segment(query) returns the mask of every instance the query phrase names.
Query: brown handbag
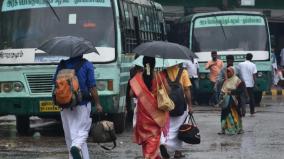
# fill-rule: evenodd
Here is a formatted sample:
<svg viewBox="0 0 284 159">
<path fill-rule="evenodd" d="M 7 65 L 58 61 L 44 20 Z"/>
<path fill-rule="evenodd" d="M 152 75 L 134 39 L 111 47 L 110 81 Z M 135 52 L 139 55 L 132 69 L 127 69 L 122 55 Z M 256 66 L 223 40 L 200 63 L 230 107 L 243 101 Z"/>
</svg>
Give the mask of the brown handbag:
<svg viewBox="0 0 284 159">
<path fill-rule="evenodd" d="M 156 75 L 157 83 L 156 81 L 157 85 L 157 97 L 158 109 L 165 111 L 169 111 L 173 110 L 175 106 L 173 102 L 168 95 L 168 94 L 165 87 L 162 79 L 161 78 L 159 73 L 157 73 Z M 158 81 L 159 79 L 161 82 L 161 83 L 159 86 Z"/>
</svg>

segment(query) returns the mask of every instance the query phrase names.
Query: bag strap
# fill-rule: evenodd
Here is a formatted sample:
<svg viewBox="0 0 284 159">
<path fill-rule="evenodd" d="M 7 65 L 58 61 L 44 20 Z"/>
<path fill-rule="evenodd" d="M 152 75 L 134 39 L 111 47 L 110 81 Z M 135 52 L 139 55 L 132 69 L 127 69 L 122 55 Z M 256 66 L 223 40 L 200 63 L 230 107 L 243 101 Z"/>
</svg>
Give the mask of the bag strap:
<svg viewBox="0 0 284 159">
<path fill-rule="evenodd" d="M 190 120 L 191 122 L 194 126 L 198 126 L 197 125 L 192 113 L 188 113 L 188 114 L 183 123 L 186 123 L 187 119 L 189 118 L 188 122 L 187 122 L 188 124 Z"/>
<path fill-rule="evenodd" d="M 156 78 L 157 90 L 157 92 L 159 88 L 162 87 L 162 89 L 166 90 L 166 88 L 164 84 L 163 79 L 162 80 L 161 76 L 159 72 L 157 73 L 155 73 Z M 159 79 L 161 82 L 161 86 L 159 86 L 158 81 Z M 166 93 L 167 93 L 167 92 L 166 91 Z"/>
<path fill-rule="evenodd" d="M 74 65 L 74 68 L 76 72 L 79 71 L 79 70 L 86 61 L 86 59 L 82 58 L 84 59 L 82 59 L 77 63 Z"/>
<path fill-rule="evenodd" d="M 74 68 L 76 72 L 78 71 L 87 60 L 83 58 L 84 59 L 82 59 L 77 63 L 74 65 Z M 67 68 L 67 66 L 65 60 L 61 60 L 59 64 L 59 70 Z"/>
<path fill-rule="evenodd" d="M 172 82 L 169 77 L 167 70 L 163 71 L 165 72 L 167 81 L 170 82 Z"/>
<path fill-rule="evenodd" d="M 179 70 L 177 76 L 175 80 L 175 82 L 179 82 L 183 71 L 183 68 L 179 68 Z"/>
<path fill-rule="evenodd" d="M 61 60 L 59 63 L 59 70 L 67 68 L 66 67 L 66 65 L 65 60 Z"/>
<path fill-rule="evenodd" d="M 193 125 L 197 126 L 197 125 L 192 113 L 189 113 L 190 119 Z"/>
<path fill-rule="evenodd" d="M 184 68 L 179 68 L 179 70 L 175 80 L 173 81 L 170 80 L 167 70 L 165 70 L 166 76 L 167 81 L 172 82 L 178 83 L 177 82 L 179 83 L 180 79 L 181 76 Z"/>
<path fill-rule="evenodd" d="M 189 115 L 188 113 L 184 121 L 183 120 L 183 124 L 185 124 L 189 116 Z"/>
</svg>

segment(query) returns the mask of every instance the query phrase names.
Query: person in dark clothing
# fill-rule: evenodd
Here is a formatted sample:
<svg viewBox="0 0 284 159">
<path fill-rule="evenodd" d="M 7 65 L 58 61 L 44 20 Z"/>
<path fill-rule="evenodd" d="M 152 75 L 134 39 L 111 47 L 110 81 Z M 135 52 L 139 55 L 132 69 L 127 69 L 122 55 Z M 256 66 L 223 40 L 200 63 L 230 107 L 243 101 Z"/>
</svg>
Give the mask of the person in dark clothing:
<svg viewBox="0 0 284 159">
<path fill-rule="evenodd" d="M 84 60 L 84 62 L 81 66 L 76 72 L 77 77 L 79 82 L 79 87 L 82 94 L 88 94 L 90 98 L 85 98 L 79 103 L 75 107 L 62 109 L 60 113 L 63 127 L 66 144 L 69 151 L 69 158 L 78 159 L 90 159 L 87 146 L 87 140 L 89 132 L 92 122 L 92 118 L 90 117 L 91 109 L 91 100 L 93 99 L 96 105 L 96 109 L 98 112 L 102 112 L 102 107 L 99 100 L 98 94 L 96 88 L 96 82 L 94 74 L 94 68 L 92 63 L 85 59 L 83 59 L 83 56 L 76 57 L 61 61 L 57 68 L 56 72 L 54 76 L 54 82 L 56 81 L 56 77 L 60 70 L 65 69 L 73 69 L 76 65 Z"/>
<path fill-rule="evenodd" d="M 129 96 L 130 88 L 130 83 L 129 83 L 131 79 L 135 76 L 137 72 L 141 72 L 143 71 L 143 67 L 136 65 L 130 69 L 130 80 L 129 78 L 126 90 L 126 107 L 127 115 L 126 117 L 128 122 L 132 123 L 133 117 L 133 110 L 131 99 L 133 99 Z"/>
</svg>

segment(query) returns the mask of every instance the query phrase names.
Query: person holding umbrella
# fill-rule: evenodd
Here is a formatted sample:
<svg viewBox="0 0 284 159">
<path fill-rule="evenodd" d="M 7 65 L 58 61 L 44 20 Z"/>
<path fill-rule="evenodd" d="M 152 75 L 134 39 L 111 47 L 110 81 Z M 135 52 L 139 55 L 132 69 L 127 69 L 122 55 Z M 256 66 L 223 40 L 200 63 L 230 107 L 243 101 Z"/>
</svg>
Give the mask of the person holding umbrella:
<svg viewBox="0 0 284 159">
<path fill-rule="evenodd" d="M 88 137 L 89 132 L 92 122 L 92 118 L 90 117 L 91 109 L 91 100 L 93 99 L 96 105 L 97 112 L 102 112 L 102 107 L 99 100 L 98 93 L 96 89 L 96 82 L 94 74 L 94 68 L 92 63 L 87 60 L 83 58 L 83 54 L 94 52 L 98 52 L 95 48 L 90 42 L 85 40 L 81 38 L 71 36 L 67 36 L 63 37 L 57 37 L 49 40 L 41 45 L 38 49 L 44 51 L 48 54 L 52 56 L 57 56 L 61 55 L 70 57 L 66 60 L 61 60 L 58 66 L 54 75 L 54 83 L 56 83 L 57 77 L 61 70 L 66 69 L 74 69 L 78 80 L 81 95 L 83 100 L 76 102 L 76 106 L 68 107 L 68 106 L 60 111 L 62 122 L 67 148 L 69 152 L 69 159 L 90 159 L 86 142 Z"/>
<path fill-rule="evenodd" d="M 92 122 L 92 118 L 90 117 L 91 109 L 91 100 L 90 95 L 94 100 L 96 104 L 96 109 L 98 112 L 102 112 L 102 107 L 99 100 L 98 94 L 96 88 L 96 82 L 94 77 L 94 73 L 93 64 L 83 58 L 83 55 L 76 57 L 68 59 L 60 62 L 62 63 L 58 65 L 57 70 L 54 77 L 58 77 L 57 76 L 58 71 L 62 69 L 64 64 L 66 68 L 74 68 L 75 65 L 79 63 L 83 60 L 84 62 L 83 64 L 76 74 L 78 78 L 80 90 L 83 95 L 83 99 L 76 107 L 68 108 L 64 109 L 60 112 L 64 131 L 65 139 L 67 146 L 68 150 L 70 151 L 69 158 L 73 157 L 73 159 L 89 159 L 89 155 L 86 141 L 88 137 L 89 132 Z"/>
<path fill-rule="evenodd" d="M 179 97 L 178 102 L 174 102 L 175 104 L 175 108 L 174 110 L 170 112 L 170 123 L 168 135 L 164 137 L 162 135 L 161 142 L 160 151 L 163 158 L 170 158 L 170 156 L 167 151 L 168 149 L 174 151 L 174 158 L 179 158 L 184 157 L 180 150 L 182 146 L 182 141 L 178 139 L 178 132 L 179 128 L 184 122 L 184 121 L 188 114 L 193 112 L 192 108 L 191 95 L 190 90 L 191 84 L 187 70 L 184 69 L 179 66 L 179 64 L 175 65 L 167 68 L 166 71 L 168 82 L 177 80 L 178 77 L 179 79 L 179 83 L 182 87 L 183 91 L 180 97 L 183 97 L 180 99 Z M 181 113 L 176 113 L 181 109 L 177 110 L 175 109 L 179 107 L 182 107 Z M 177 100 L 173 99 L 171 100 L 175 101 Z"/>
<path fill-rule="evenodd" d="M 142 43 L 132 51 L 137 54 L 146 56 L 160 58 L 164 59 L 162 62 L 164 67 L 169 67 L 166 71 L 172 81 L 177 77 L 179 70 L 179 62 L 174 65 L 168 64 L 166 63 L 170 61 L 172 62 L 176 62 L 181 59 L 190 59 L 191 57 L 196 58 L 198 57 L 190 50 L 188 48 L 178 44 L 164 41 L 154 41 L 150 42 Z M 182 112 L 180 116 L 171 118 L 170 121 L 169 133 L 167 130 L 163 135 L 167 137 L 173 144 L 173 148 L 175 152 L 175 157 L 181 157 L 183 156 L 179 150 L 182 142 L 177 140 L 177 131 L 180 125 L 183 124 L 184 118 L 185 118 L 187 114 L 186 110 L 188 106 L 188 112 L 192 112 L 191 101 L 191 97 L 189 89 L 191 85 L 188 74 L 186 70 L 182 70 L 180 81 L 183 88 L 184 93 L 186 102 L 185 105 L 187 106 Z M 166 146 L 171 144 L 168 142 L 162 142 L 163 145 L 160 148 L 161 154 L 163 158 L 168 158 L 170 157 L 167 152 Z M 169 138 L 172 137 L 172 140 Z M 163 140 L 163 136 L 162 138 L 161 140 Z M 136 122 L 139 123 L 139 121 Z"/>
<path fill-rule="evenodd" d="M 167 84 L 165 80 L 161 74 L 161 78 L 156 78 L 160 75 L 154 71 L 155 63 L 155 58 L 146 56 L 144 56 L 143 60 L 143 64 L 144 68 L 142 72 L 137 72 L 134 77 L 130 81 L 130 85 L 131 89 L 130 92 L 130 96 L 136 97 L 137 101 L 136 112 L 136 123 L 134 127 L 133 133 L 134 135 L 133 139 L 136 144 L 142 145 L 143 157 L 146 159 L 160 159 L 159 153 L 158 153 L 160 142 L 161 133 L 167 134 L 167 129 L 166 127 L 168 119 L 168 112 L 163 111 L 158 109 L 157 98 L 157 85 L 161 85 L 162 79 L 166 88 L 168 88 Z"/>
</svg>

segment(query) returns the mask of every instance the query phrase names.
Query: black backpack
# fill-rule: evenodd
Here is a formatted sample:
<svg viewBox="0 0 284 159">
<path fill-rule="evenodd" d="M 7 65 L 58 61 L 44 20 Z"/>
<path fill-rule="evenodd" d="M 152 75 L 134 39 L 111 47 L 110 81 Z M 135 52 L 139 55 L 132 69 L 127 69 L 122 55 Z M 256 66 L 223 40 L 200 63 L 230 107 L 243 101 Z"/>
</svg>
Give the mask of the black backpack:
<svg viewBox="0 0 284 159">
<path fill-rule="evenodd" d="M 170 116 L 176 117 L 177 116 L 181 116 L 184 112 L 185 111 L 187 106 L 184 94 L 183 88 L 179 81 L 180 81 L 180 78 L 183 71 L 183 68 L 179 68 L 179 71 L 175 80 L 173 81 L 171 81 L 167 72 L 166 70 L 166 77 L 169 85 L 171 89 L 169 96 L 174 103 L 175 104 L 175 108 L 174 109 L 170 111 Z"/>
</svg>

